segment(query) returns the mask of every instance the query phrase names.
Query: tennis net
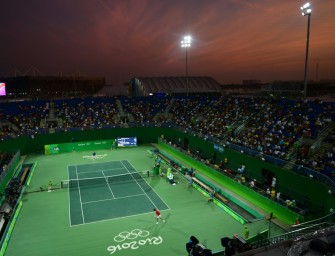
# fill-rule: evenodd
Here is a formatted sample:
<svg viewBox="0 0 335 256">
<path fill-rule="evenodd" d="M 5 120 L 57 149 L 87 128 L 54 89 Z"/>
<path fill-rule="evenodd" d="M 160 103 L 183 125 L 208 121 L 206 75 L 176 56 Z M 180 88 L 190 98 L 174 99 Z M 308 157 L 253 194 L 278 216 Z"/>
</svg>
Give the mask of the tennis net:
<svg viewBox="0 0 335 256">
<path fill-rule="evenodd" d="M 92 186 L 98 186 L 110 184 L 119 184 L 133 182 L 140 181 L 144 179 L 145 177 L 149 177 L 149 172 L 147 171 L 143 171 L 145 172 L 134 172 L 122 174 L 117 175 L 100 177 L 90 178 L 78 179 L 62 180 L 61 183 L 61 188 L 79 187 Z"/>
</svg>

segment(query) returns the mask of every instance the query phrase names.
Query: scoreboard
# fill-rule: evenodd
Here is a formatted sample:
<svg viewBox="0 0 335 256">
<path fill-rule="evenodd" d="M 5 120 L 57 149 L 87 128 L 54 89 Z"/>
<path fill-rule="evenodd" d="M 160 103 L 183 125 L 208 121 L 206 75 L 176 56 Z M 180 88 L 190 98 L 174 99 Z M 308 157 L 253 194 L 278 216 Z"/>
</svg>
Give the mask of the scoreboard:
<svg viewBox="0 0 335 256">
<path fill-rule="evenodd" d="M 0 82 L 0 96 L 6 96 L 6 84 L 4 82 Z"/>
<path fill-rule="evenodd" d="M 132 147 L 137 146 L 137 137 L 120 137 L 118 138 L 117 139 L 117 146 L 120 147 Z"/>
</svg>

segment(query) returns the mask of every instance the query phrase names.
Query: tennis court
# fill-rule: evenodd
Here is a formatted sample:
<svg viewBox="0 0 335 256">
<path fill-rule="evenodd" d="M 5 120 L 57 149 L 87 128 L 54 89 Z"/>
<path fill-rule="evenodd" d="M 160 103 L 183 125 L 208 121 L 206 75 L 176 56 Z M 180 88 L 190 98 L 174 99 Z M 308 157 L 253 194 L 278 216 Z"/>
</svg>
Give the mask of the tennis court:
<svg viewBox="0 0 335 256">
<path fill-rule="evenodd" d="M 146 145 L 132 148 L 112 150 L 98 150 L 96 159 L 92 160 L 92 152 L 78 152 L 53 155 L 28 155 L 24 163 L 37 163 L 33 178 L 22 199 L 22 207 L 9 241 L 5 256 L 15 256 L 19 255 L 32 256 L 57 256 L 61 255 L 102 256 L 132 256 L 165 255 L 173 256 L 186 255 L 185 245 L 191 235 L 195 236 L 210 249 L 217 250 L 222 249 L 220 238 L 225 237 L 231 237 L 235 234 L 243 235 L 244 226 L 234 219 L 219 207 L 212 203 L 207 203 L 206 197 L 198 191 L 187 187 L 187 180 L 180 175 L 176 174 L 176 179 L 179 183 L 175 186 L 170 185 L 166 178 L 151 175 L 147 177 L 143 172 L 151 170 L 154 165 L 154 159 L 149 156 L 147 151 L 154 148 Z M 76 188 L 73 184 L 68 183 L 69 188 L 56 189 L 49 193 L 44 190 L 40 192 L 40 187 L 45 188 L 51 179 L 55 187 L 61 187 L 62 181 L 73 179 L 103 178 L 102 183 L 85 185 Z M 251 236 L 269 228 L 269 222 L 265 220 L 248 224 Z M 160 209 L 166 223 L 156 224 L 155 214 L 151 209 L 155 206 Z M 275 225 L 271 225 L 271 231 L 273 235 L 283 233 Z M 109 176 L 117 175 L 120 181 L 113 180 L 106 182 L 104 175 Z M 135 182 L 132 176 L 137 172 L 141 177 L 135 175 Z M 115 199 L 109 189 L 111 185 Z M 81 204 L 78 197 L 79 191 L 81 195 Z M 138 201 L 137 194 L 142 194 Z M 121 203 L 117 203 L 118 200 L 125 200 Z"/>
<path fill-rule="evenodd" d="M 136 171 L 134 167 L 126 160 L 76 165 L 68 166 L 69 180 L 62 181 L 62 187 L 69 187 L 70 217 L 71 226 L 131 216 L 148 213 L 152 212 L 154 207 L 165 211 L 168 207 L 153 189 L 145 180 L 141 174 L 147 175 L 146 172 L 142 173 Z"/>
</svg>

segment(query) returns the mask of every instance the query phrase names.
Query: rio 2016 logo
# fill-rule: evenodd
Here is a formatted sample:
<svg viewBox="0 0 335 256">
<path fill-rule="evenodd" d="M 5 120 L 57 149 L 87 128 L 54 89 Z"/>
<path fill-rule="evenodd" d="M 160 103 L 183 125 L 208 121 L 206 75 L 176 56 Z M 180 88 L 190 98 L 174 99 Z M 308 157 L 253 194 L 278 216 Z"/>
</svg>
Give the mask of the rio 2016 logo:
<svg viewBox="0 0 335 256">
<path fill-rule="evenodd" d="M 113 254 L 118 251 L 126 249 L 130 249 L 135 250 L 139 248 L 139 246 L 146 245 L 144 244 L 156 245 L 160 244 L 164 241 L 163 240 L 161 236 L 153 237 L 149 237 L 150 233 L 146 230 L 135 229 L 131 231 L 125 231 L 121 232 L 116 236 L 114 237 L 114 241 L 120 244 L 108 246 L 107 251 L 111 252 L 109 254 Z M 134 240 L 138 238 L 140 238 L 140 240 Z"/>
<path fill-rule="evenodd" d="M 83 159 L 92 159 L 90 160 L 95 159 L 102 159 L 108 156 L 106 155 L 108 154 L 99 154 L 101 155 L 98 154 L 94 156 L 92 155 L 86 156 L 88 155 L 83 156 Z"/>
</svg>

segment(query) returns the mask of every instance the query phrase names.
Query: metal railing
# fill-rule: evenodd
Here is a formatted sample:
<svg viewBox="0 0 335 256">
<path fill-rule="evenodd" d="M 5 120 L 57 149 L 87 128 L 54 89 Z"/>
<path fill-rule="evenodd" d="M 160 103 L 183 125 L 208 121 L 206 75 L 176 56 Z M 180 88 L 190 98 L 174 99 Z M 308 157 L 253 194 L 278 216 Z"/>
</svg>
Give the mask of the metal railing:
<svg viewBox="0 0 335 256">
<path fill-rule="evenodd" d="M 17 151 L 8 164 L 9 165 L 4 166 L 2 171 L 0 175 L 0 185 L 3 182 L 6 177 L 8 173 L 12 168 L 15 163 L 20 156 L 20 151 Z"/>
<path fill-rule="evenodd" d="M 323 217 L 300 224 L 292 226 L 292 231 L 276 236 L 268 238 L 264 237 L 259 237 L 261 238 L 251 244 L 254 249 L 259 248 L 265 246 L 276 244 L 281 242 L 293 239 L 304 236 L 311 235 L 317 236 L 319 232 L 320 234 L 326 228 L 334 226 L 335 222 L 334 223 L 335 213 L 334 211 L 329 214 Z"/>
</svg>

